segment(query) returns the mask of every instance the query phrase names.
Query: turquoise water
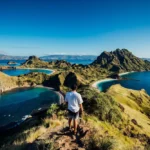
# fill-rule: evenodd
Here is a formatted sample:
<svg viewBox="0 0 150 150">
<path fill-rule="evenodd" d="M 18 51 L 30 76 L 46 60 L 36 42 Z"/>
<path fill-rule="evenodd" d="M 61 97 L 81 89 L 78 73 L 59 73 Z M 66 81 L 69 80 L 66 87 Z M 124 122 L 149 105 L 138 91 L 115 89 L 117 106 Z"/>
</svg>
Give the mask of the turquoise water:
<svg viewBox="0 0 150 150">
<path fill-rule="evenodd" d="M 17 76 L 30 73 L 33 72 L 41 72 L 47 74 L 51 74 L 52 72 L 52 70 L 36 69 L 18 69 L 14 70 L 3 70 L 2 72 L 8 75 L 13 76 Z"/>
<path fill-rule="evenodd" d="M 146 90 L 149 95 L 150 95 L 150 72 L 133 72 L 135 73 L 125 74 L 127 75 L 123 75 L 121 76 L 129 79 L 131 80 L 124 80 L 120 81 L 118 80 L 110 81 L 106 81 L 102 83 L 100 83 L 97 85 L 100 90 L 104 92 L 106 92 L 109 87 L 115 84 L 120 84 L 124 87 L 131 89 L 139 90 L 144 89 Z"/>
<path fill-rule="evenodd" d="M 10 91 L 1 95 L 0 96 L 0 126 L 8 124 L 8 123 L 21 120 L 23 116 L 30 114 L 33 111 L 31 110 L 37 109 L 46 105 L 49 105 L 53 103 L 58 103 L 59 99 L 58 95 L 53 91 L 46 88 L 42 88 L 38 87 L 36 88 L 30 88 L 16 89 L 12 91 Z"/>
</svg>

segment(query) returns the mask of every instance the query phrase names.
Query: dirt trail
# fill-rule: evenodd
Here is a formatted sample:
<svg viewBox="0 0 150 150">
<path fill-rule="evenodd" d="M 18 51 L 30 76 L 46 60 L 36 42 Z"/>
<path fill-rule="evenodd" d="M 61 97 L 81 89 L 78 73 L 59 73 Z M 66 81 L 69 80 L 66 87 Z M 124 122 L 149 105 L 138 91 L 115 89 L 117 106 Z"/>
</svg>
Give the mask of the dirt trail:
<svg viewBox="0 0 150 150">
<path fill-rule="evenodd" d="M 36 142 L 44 140 L 48 140 L 48 139 L 54 143 L 54 147 L 57 147 L 57 149 L 62 150 L 85 150 L 84 145 L 82 141 L 83 141 L 83 139 L 85 140 L 87 136 L 89 137 L 88 133 L 89 135 L 90 130 L 88 126 L 89 125 L 80 124 L 79 128 L 78 126 L 78 131 L 76 136 L 73 135 L 73 133 L 67 130 L 67 127 L 63 128 L 62 126 L 52 129 L 50 129 L 44 134 L 39 137 L 36 141 Z"/>
</svg>

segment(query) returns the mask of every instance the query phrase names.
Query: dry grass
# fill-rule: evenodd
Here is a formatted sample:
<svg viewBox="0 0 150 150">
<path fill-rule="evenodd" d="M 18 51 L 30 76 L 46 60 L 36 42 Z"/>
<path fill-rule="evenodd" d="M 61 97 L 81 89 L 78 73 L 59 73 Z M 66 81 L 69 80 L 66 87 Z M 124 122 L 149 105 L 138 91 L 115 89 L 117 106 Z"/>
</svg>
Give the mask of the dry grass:
<svg viewBox="0 0 150 150">
<path fill-rule="evenodd" d="M 40 136 L 46 132 L 46 128 L 42 126 L 38 128 L 35 132 L 31 132 L 27 138 L 26 141 L 28 143 L 32 143 L 34 141 Z"/>
<path fill-rule="evenodd" d="M 34 128 L 30 130 L 27 130 L 19 135 L 19 136 L 13 143 L 14 146 L 21 146 L 27 143 L 32 143 L 33 142 L 40 136 L 46 132 L 46 128 L 42 126 L 37 127 L 39 128 Z"/>
<path fill-rule="evenodd" d="M 61 126 L 63 122 L 63 119 L 62 121 L 57 119 L 55 119 L 45 118 L 43 121 L 44 126 L 47 128 L 54 128 L 58 126 Z"/>
<path fill-rule="evenodd" d="M 61 120 L 61 121 L 57 119 L 55 120 L 49 118 L 45 118 L 43 121 L 43 124 L 44 126 L 35 127 L 31 129 L 25 131 L 19 135 L 13 143 L 14 146 L 18 146 L 22 147 L 23 145 L 28 143 L 32 143 L 37 139 L 47 132 L 49 130 L 47 129 L 52 129 L 58 127 L 58 126 L 62 126 L 65 122 L 65 120 Z"/>
</svg>

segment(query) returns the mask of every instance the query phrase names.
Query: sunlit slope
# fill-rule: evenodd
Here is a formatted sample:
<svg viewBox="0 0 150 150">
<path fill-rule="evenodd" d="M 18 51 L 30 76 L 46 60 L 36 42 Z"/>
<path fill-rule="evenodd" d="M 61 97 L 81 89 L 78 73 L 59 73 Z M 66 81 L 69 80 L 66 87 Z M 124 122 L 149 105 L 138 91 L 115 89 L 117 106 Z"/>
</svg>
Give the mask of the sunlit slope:
<svg viewBox="0 0 150 150">
<path fill-rule="evenodd" d="M 139 132 L 139 133 L 143 133 L 149 135 L 150 137 L 150 118 L 149 120 L 150 114 L 150 96 L 147 94 L 146 94 L 145 90 L 140 90 L 140 91 L 128 89 L 125 88 L 120 85 L 113 85 L 108 89 L 107 94 L 111 95 L 114 99 L 122 105 L 124 109 L 124 113 L 128 115 L 129 120 L 134 120 L 137 122 L 137 126 L 136 126 Z"/>
<path fill-rule="evenodd" d="M 11 77 L 1 72 L 0 73 L 0 90 L 4 91 L 17 87 L 17 83 L 18 79 L 17 77 Z"/>
</svg>

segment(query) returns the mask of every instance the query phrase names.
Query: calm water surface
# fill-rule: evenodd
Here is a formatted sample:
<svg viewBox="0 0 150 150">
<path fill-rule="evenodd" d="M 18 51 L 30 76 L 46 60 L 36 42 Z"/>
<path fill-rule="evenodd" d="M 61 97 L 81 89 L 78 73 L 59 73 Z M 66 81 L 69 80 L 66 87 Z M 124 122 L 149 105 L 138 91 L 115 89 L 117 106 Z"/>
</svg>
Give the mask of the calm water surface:
<svg viewBox="0 0 150 150">
<path fill-rule="evenodd" d="M 119 80 L 109 81 L 105 81 L 101 83 L 98 84 L 98 87 L 100 90 L 106 92 L 109 87 L 115 84 L 120 84 L 124 87 L 131 89 L 139 90 L 144 89 L 146 90 L 149 95 L 150 95 L 150 72 L 133 72 L 135 73 L 125 74 L 127 75 L 122 75 L 122 77 L 125 77 L 132 80 L 124 80 L 120 81 Z M 131 79 L 135 79 L 133 80 Z"/>
<path fill-rule="evenodd" d="M 16 89 L 12 91 L 10 91 L 1 95 L 0 96 L 0 126 L 5 125 L 11 122 L 17 121 L 22 119 L 22 117 L 31 113 L 33 111 L 31 110 L 37 109 L 46 105 L 49 105 L 53 103 L 58 103 L 59 99 L 58 95 L 53 91 L 46 88 L 42 88 L 39 87 L 35 88 L 30 88 Z"/>
<path fill-rule="evenodd" d="M 3 70 L 2 72 L 8 75 L 13 76 L 17 76 L 30 73 L 33 72 L 41 72 L 46 74 L 50 74 L 54 71 L 51 70 L 39 69 L 18 69 L 14 70 Z"/>
</svg>

